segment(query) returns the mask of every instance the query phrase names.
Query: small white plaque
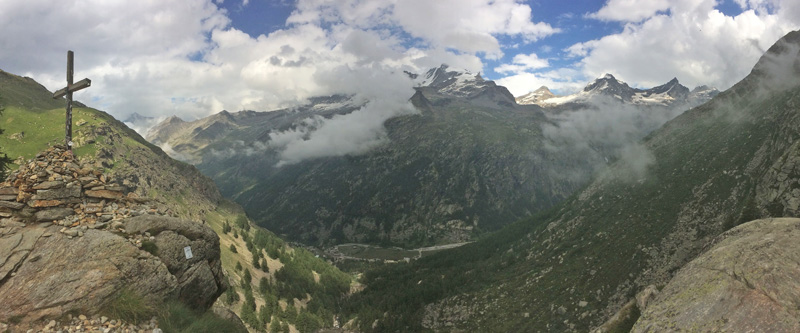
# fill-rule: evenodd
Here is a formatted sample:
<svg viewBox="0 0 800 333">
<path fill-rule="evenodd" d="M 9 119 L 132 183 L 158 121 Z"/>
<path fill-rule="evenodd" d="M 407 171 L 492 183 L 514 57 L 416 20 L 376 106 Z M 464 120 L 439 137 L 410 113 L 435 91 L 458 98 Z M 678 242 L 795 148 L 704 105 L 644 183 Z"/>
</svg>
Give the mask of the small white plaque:
<svg viewBox="0 0 800 333">
<path fill-rule="evenodd" d="M 190 259 L 194 257 L 193 256 L 192 251 L 190 246 L 186 246 L 184 249 L 184 251 L 186 259 Z"/>
</svg>

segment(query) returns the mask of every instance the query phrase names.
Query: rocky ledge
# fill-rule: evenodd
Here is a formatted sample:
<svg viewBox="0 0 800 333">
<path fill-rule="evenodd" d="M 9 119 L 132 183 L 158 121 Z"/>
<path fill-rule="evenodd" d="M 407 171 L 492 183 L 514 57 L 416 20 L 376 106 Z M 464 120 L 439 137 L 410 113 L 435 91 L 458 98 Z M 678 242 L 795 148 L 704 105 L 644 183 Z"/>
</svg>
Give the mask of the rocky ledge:
<svg viewBox="0 0 800 333">
<path fill-rule="evenodd" d="M 800 218 L 776 218 L 752 221 L 730 230 L 717 238 L 712 248 L 683 267 L 665 287 L 647 303 L 638 305 L 644 309 L 631 332 L 670 332 L 681 331 L 704 332 L 800 332 L 800 257 Z"/>
<path fill-rule="evenodd" d="M 62 318 L 69 313 L 80 313 L 90 316 L 102 315 L 124 290 L 127 295 L 133 294 L 149 303 L 158 304 L 170 299 L 177 299 L 195 309 L 207 310 L 224 290 L 218 236 L 207 225 L 162 215 L 163 210 L 125 192 L 124 188 L 108 181 L 102 172 L 78 161 L 60 146 L 41 153 L 10 176 L 0 187 L 0 305 L 0 322 L 28 323 L 41 320 Z"/>
</svg>

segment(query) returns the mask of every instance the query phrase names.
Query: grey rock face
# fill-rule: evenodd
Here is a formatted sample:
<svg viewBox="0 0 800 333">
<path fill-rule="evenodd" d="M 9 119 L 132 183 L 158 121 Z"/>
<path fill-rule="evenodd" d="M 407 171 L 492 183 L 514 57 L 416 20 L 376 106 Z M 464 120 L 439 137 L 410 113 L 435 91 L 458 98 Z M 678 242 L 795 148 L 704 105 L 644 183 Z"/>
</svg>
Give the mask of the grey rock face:
<svg viewBox="0 0 800 333">
<path fill-rule="evenodd" d="M 154 235 L 159 248 L 157 257 L 136 247 L 130 240 L 105 230 L 87 229 L 82 237 L 71 239 L 58 231 L 61 226 L 31 225 L 0 237 L 0 305 L 0 322 L 12 317 L 18 317 L 27 322 L 47 317 L 58 317 L 72 311 L 93 315 L 101 311 L 122 289 L 132 291 L 150 302 L 157 303 L 176 297 L 195 309 L 207 309 L 224 290 L 219 253 L 219 240 L 211 229 L 199 223 L 157 216 L 141 216 L 123 221 L 129 232 L 149 232 Z M 192 246 L 193 257 L 187 260 L 182 252 L 185 246 Z"/>
<path fill-rule="evenodd" d="M 777 218 L 753 221 L 739 226 L 721 235 L 714 247 L 682 268 L 647 308 L 633 328 L 633 332 L 694 331 L 715 332 L 800 332 L 800 278 L 800 224 L 800 218 Z"/>
<path fill-rule="evenodd" d="M 33 248 L 34 243 L 44 232 L 41 230 L 33 229 L 11 235 L 8 237 L 0 238 L 0 281 L 2 281 L 24 261 Z"/>
<path fill-rule="evenodd" d="M 24 204 L 22 203 L 10 201 L 0 201 L 0 207 L 3 207 L 17 210 L 23 208 L 24 206 Z"/>
<path fill-rule="evenodd" d="M 210 307 L 225 288 L 223 284 L 224 278 L 221 266 L 219 244 L 219 237 L 208 227 L 199 223 L 169 217 L 150 215 L 143 215 L 128 219 L 124 221 L 128 233 L 148 233 L 155 237 L 155 243 L 158 249 L 157 255 L 172 275 L 176 277 L 178 282 L 177 293 L 180 300 L 191 306 L 204 309 Z M 192 255 L 192 259 L 187 259 L 184 250 L 186 246 L 190 248 Z"/>
<path fill-rule="evenodd" d="M 238 315 L 220 303 L 215 303 L 211 310 L 218 316 L 229 321 L 229 322 L 233 323 L 238 326 L 240 331 L 247 331 L 247 327 L 243 323 Z"/>
<path fill-rule="evenodd" d="M 94 314 L 121 289 L 128 287 L 151 301 L 166 298 L 177 284 L 177 279 L 169 273 L 164 265 L 123 238 L 105 231 L 89 230 L 83 237 L 71 239 L 57 232 L 57 228 L 28 227 L 21 233 L 26 237 L 36 237 L 23 262 L 16 263 L 13 277 L 6 274 L 6 278 L 0 282 L 0 303 L 5 305 L 0 310 L 0 320 L 21 315 L 23 321 L 33 321 L 45 317 L 56 317 L 76 309 L 84 313 Z M 46 230 L 54 236 L 44 238 L 35 236 L 43 234 Z M 13 250 L 18 252 L 23 249 L 17 247 Z M 5 251 L 0 257 L 9 256 Z"/>
</svg>

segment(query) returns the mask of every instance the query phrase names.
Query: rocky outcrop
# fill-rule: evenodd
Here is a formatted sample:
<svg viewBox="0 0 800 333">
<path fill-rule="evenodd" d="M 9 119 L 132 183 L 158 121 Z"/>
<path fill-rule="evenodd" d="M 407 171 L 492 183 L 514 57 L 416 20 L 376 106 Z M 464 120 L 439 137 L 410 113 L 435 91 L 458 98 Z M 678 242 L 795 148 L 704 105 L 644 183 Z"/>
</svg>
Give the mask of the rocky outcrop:
<svg viewBox="0 0 800 333">
<path fill-rule="evenodd" d="M 157 304 L 169 299 L 177 299 L 195 309 L 207 310 L 224 290 L 218 237 L 208 226 L 195 222 L 159 215 L 159 208 L 126 193 L 121 186 L 107 182 L 104 174 L 95 169 L 87 168 L 60 147 L 54 147 L 40 154 L 11 175 L 0 187 L 0 213 L 0 305 L 0 322 L 15 321 L 29 322 L 45 318 L 52 318 L 75 312 L 91 315 L 100 314 L 123 290 L 132 293 L 150 303 Z"/>
<path fill-rule="evenodd" d="M 721 235 L 711 249 L 682 268 L 653 301 L 643 310 L 640 318 L 633 328 L 633 332 L 689 331 L 718 332 L 800 332 L 800 249 L 800 218 L 777 218 L 758 220 L 741 225 Z"/>
<path fill-rule="evenodd" d="M 150 235 L 157 249 L 157 256 L 161 262 L 177 280 L 176 296 L 184 303 L 194 308 L 209 308 L 225 288 L 223 284 L 224 276 L 221 268 L 219 238 L 213 230 L 204 224 L 168 217 L 153 215 L 142 215 L 122 221 L 127 233 L 134 235 Z M 191 252 L 192 258 L 187 258 L 187 246 Z"/>
<path fill-rule="evenodd" d="M 66 235 L 57 233 L 59 226 L 50 225 L 36 225 L 26 226 L 15 234 L 1 238 L 0 242 L 13 245 L 13 238 L 30 239 L 27 247 L 4 246 L 0 253 L 0 262 L 10 254 L 17 253 L 21 260 L 17 260 L 12 270 L 6 269 L 0 287 L 0 300 L 5 306 L 0 309 L 0 321 L 6 321 L 10 318 L 21 318 L 23 322 L 49 317 L 55 318 L 74 310 L 89 314 L 97 314 L 122 288 L 128 288 L 151 302 L 162 300 L 169 296 L 177 286 L 177 278 L 169 273 L 165 265 L 156 257 L 138 248 L 125 238 L 106 231 L 88 229 L 82 238 L 69 239 Z"/>
</svg>

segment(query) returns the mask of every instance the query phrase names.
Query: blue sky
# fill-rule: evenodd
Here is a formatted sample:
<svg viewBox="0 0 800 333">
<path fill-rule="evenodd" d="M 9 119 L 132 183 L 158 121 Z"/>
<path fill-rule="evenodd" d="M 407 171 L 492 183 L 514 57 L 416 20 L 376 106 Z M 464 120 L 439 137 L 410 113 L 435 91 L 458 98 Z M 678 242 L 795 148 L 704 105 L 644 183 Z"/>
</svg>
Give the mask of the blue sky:
<svg viewBox="0 0 800 333">
<path fill-rule="evenodd" d="M 272 110 L 304 103 L 309 97 L 338 93 L 355 94 L 361 98 L 386 101 L 398 110 L 380 117 L 396 115 L 413 92 L 412 83 L 400 76 L 404 70 L 419 72 L 446 62 L 453 68 L 480 72 L 518 96 L 544 85 L 561 94 L 576 92 L 592 80 L 608 72 L 636 87 L 652 87 L 676 77 L 689 88 L 705 83 L 725 90 L 745 76 L 767 47 L 785 34 L 800 27 L 800 0 L 597 0 L 549 1 L 491 0 L 227 0 L 133 1 L 63 0 L 58 8 L 43 0 L 0 0 L 0 69 L 34 78 L 53 91 L 64 85 L 63 63 L 67 49 L 76 52 L 76 76 L 92 78 L 93 86 L 76 94 L 77 98 L 123 119 L 134 112 L 153 117 L 176 115 L 188 120 L 227 110 Z"/>
</svg>

